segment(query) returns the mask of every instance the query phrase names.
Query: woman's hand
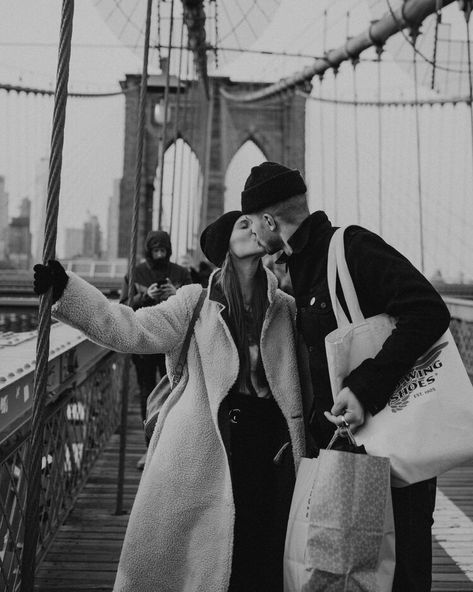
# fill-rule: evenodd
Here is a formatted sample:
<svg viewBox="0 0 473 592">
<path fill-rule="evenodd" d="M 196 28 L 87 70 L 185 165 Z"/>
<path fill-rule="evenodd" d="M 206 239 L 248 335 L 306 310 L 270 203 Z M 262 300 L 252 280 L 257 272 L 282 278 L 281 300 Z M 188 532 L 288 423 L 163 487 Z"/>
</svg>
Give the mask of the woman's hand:
<svg viewBox="0 0 473 592">
<path fill-rule="evenodd" d="M 53 302 L 56 302 L 63 294 L 68 282 L 68 276 L 64 268 L 58 260 L 49 260 L 47 265 L 37 264 L 33 267 L 34 273 L 33 289 L 36 294 L 40 295 L 45 293 L 52 287 Z"/>
</svg>

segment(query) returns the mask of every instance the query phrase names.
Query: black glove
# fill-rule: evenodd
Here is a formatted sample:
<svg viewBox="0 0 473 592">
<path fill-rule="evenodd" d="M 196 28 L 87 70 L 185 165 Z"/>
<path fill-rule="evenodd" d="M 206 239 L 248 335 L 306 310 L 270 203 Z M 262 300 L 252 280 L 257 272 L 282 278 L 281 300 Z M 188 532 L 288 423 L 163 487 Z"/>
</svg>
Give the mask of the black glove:
<svg viewBox="0 0 473 592">
<path fill-rule="evenodd" d="M 37 264 L 33 267 L 34 273 L 34 277 L 33 288 L 35 293 L 39 295 L 47 292 L 51 286 L 53 289 L 52 294 L 53 298 L 53 302 L 56 302 L 63 294 L 68 282 L 68 276 L 64 268 L 58 260 L 49 260 L 46 266 L 41 264 Z"/>
</svg>

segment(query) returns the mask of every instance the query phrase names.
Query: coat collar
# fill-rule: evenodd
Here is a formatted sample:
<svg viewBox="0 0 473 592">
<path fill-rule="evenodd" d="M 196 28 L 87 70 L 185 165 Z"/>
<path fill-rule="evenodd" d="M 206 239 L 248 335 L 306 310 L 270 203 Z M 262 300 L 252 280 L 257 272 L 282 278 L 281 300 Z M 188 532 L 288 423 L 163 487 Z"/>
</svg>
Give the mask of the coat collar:
<svg viewBox="0 0 473 592">
<path fill-rule="evenodd" d="M 332 226 L 325 212 L 321 211 L 316 211 L 306 218 L 299 226 L 292 236 L 288 239 L 288 243 L 292 250 L 292 255 L 289 256 L 284 253 L 280 256 L 276 262 L 278 264 L 283 263 L 287 263 L 290 258 L 294 255 L 298 255 L 304 251 L 309 243 L 312 250 L 315 241 L 324 234 L 325 231 Z"/>
</svg>

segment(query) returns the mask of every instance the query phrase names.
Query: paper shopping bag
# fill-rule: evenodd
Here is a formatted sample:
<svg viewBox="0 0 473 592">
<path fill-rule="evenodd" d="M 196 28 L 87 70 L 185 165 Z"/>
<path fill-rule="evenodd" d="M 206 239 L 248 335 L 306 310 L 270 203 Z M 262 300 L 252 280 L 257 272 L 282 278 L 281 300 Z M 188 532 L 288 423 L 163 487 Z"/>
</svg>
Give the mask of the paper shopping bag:
<svg viewBox="0 0 473 592">
<path fill-rule="evenodd" d="M 284 592 L 391 592 L 395 563 L 395 543 L 390 484 L 390 470 L 389 459 L 348 452 L 321 449 L 318 459 L 302 459 L 298 473 L 289 517 L 284 559 Z"/>
</svg>

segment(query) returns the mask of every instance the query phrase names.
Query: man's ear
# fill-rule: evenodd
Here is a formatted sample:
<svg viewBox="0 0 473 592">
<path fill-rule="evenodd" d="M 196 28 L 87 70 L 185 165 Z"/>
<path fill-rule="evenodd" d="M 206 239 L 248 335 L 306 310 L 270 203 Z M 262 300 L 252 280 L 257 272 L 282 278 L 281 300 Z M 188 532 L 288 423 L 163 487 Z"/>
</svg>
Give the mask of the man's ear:
<svg viewBox="0 0 473 592">
<path fill-rule="evenodd" d="M 264 213 L 263 215 L 263 219 L 267 227 L 270 231 L 274 231 L 277 229 L 277 225 L 275 220 L 273 216 L 272 215 L 268 213 Z"/>
</svg>

